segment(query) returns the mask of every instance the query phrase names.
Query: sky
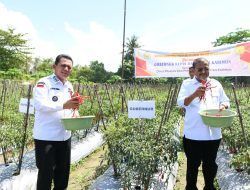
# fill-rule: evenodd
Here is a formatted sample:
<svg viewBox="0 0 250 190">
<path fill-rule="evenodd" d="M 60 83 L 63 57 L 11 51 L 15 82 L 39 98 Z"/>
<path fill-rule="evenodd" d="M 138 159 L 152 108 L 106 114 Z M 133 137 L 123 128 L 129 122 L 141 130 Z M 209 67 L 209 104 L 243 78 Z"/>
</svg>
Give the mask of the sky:
<svg viewBox="0 0 250 190">
<path fill-rule="evenodd" d="M 121 63 L 122 55 L 123 24 L 124 14 L 124 0 L 44 0 L 40 1 L 30 0 L 0 0 L 0 29 L 6 29 L 9 27 L 15 28 L 16 32 L 25 33 L 25 38 L 29 40 L 30 46 L 34 48 L 33 53 L 33 57 L 47 58 L 55 58 L 58 54 L 63 53 L 71 55 L 76 65 L 89 65 L 91 61 L 98 61 L 103 63 L 106 70 L 116 72 Z M 249 12 L 250 0 L 126 0 L 127 4 L 126 11 L 126 25 L 125 34 L 126 40 L 133 35 L 137 36 L 139 43 L 143 49 L 164 52 L 184 52 L 208 50 L 212 48 L 212 43 L 219 37 L 235 31 L 239 28 L 246 29 L 250 29 L 250 16 Z"/>
</svg>

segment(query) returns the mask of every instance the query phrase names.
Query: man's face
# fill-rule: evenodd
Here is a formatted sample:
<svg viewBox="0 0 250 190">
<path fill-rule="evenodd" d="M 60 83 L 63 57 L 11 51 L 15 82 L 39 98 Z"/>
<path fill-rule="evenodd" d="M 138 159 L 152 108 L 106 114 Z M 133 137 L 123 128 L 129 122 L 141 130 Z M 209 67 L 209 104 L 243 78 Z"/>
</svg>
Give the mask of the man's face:
<svg viewBox="0 0 250 190">
<path fill-rule="evenodd" d="M 202 80 L 206 80 L 208 78 L 209 74 L 209 64 L 205 62 L 201 62 L 203 63 L 198 63 L 195 65 L 194 72 L 197 79 Z"/>
<path fill-rule="evenodd" d="M 191 79 L 194 77 L 194 71 L 195 73 L 194 68 L 189 68 L 189 75 Z"/>
<path fill-rule="evenodd" d="M 55 75 L 59 78 L 58 79 L 62 81 L 63 82 L 65 82 L 68 77 L 71 73 L 73 65 L 72 61 L 68 59 L 64 58 L 61 58 L 58 64 L 56 65 L 54 64 L 53 66 Z"/>
</svg>

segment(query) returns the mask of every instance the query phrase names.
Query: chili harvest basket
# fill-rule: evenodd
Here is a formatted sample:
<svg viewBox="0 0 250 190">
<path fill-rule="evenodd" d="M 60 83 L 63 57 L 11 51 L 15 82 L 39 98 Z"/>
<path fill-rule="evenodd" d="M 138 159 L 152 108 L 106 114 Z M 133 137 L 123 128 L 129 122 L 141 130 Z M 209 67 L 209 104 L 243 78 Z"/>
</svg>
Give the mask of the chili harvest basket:
<svg viewBox="0 0 250 190">
<path fill-rule="evenodd" d="M 203 110 L 198 113 L 201 115 L 201 116 L 204 123 L 210 127 L 220 127 L 218 128 L 226 127 L 230 126 L 232 123 L 233 119 L 237 114 L 236 112 L 228 109 L 220 111 L 217 109 L 206 109 L 208 110 Z"/>
<path fill-rule="evenodd" d="M 66 130 L 72 130 L 70 131 L 79 130 L 88 129 L 92 127 L 92 121 L 95 116 L 80 116 L 82 117 L 70 118 L 62 118 L 61 120 L 63 125 Z"/>
</svg>

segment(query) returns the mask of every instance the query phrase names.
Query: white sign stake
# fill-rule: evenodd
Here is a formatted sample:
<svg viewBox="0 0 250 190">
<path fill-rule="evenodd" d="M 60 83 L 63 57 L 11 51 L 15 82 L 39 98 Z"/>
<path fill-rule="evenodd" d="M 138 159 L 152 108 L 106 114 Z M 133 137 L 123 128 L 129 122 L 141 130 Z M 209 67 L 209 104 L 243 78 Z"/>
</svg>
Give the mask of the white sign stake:
<svg viewBox="0 0 250 190">
<path fill-rule="evenodd" d="M 21 98 L 19 106 L 19 112 L 23 113 L 27 113 L 28 99 L 26 98 Z M 29 112 L 29 114 L 34 114 L 34 100 L 32 99 L 30 99 Z"/>
<path fill-rule="evenodd" d="M 155 101 L 153 100 L 151 101 L 128 101 L 128 118 L 146 118 L 151 119 L 155 118 Z"/>
</svg>

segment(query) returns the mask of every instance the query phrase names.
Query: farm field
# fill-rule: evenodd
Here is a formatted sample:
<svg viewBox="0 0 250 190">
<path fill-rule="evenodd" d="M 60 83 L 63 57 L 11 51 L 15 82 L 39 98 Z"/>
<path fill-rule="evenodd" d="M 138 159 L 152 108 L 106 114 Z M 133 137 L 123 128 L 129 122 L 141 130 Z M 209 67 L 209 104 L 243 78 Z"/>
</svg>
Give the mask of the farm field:
<svg viewBox="0 0 250 190">
<path fill-rule="evenodd" d="M 176 100 L 180 84 L 169 83 L 167 84 L 139 84 L 91 85 L 75 84 L 75 88 L 80 94 L 90 97 L 79 110 L 80 115 L 95 115 L 93 126 L 102 132 L 104 136 L 106 146 L 105 150 L 100 150 L 91 155 L 72 169 L 69 188 L 76 189 L 80 187 L 84 189 L 87 186 L 93 181 L 96 175 L 94 174 L 100 160 L 103 160 L 114 166 L 114 170 L 117 176 L 119 176 L 123 187 L 129 189 L 139 186 L 144 189 L 149 189 L 152 185 L 150 180 L 155 172 L 160 171 L 162 174 L 178 160 L 178 153 L 181 149 L 181 145 L 178 132 L 175 127 L 181 124 L 182 117 L 176 105 Z M 20 99 L 32 97 L 30 93 L 33 86 L 26 85 L 8 80 L 0 82 L 0 142 L 1 154 L 0 158 L 1 164 L 16 163 L 17 171 L 21 163 L 23 154 L 32 148 L 33 141 L 32 136 L 32 129 L 34 120 L 34 116 L 19 112 L 18 110 Z M 250 151 L 249 147 L 250 141 L 250 90 L 249 86 L 243 85 L 233 87 L 228 84 L 226 88 L 226 92 L 231 101 L 231 109 L 237 111 L 238 115 L 234 119 L 232 126 L 223 129 L 223 148 L 232 154 L 231 167 L 235 168 L 238 172 L 246 172 L 250 176 Z M 156 119 L 128 119 L 127 114 L 128 107 L 127 100 L 155 100 Z M 185 182 L 183 178 L 184 168 L 185 164 L 182 164 L 179 171 L 183 174 L 178 174 L 176 190 L 182 188 Z M 72 134 L 76 138 L 85 138 L 89 131 L 85 131 L 77 131 Z M 103 168 L 99 168 L 98 175 L 105 170 Z M 185 162 L 183 154 L 180 162 Z M 202 187 L 203 181 L 199 179 L 199 183 Z"/>
</svg>

